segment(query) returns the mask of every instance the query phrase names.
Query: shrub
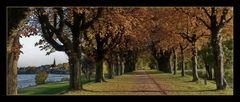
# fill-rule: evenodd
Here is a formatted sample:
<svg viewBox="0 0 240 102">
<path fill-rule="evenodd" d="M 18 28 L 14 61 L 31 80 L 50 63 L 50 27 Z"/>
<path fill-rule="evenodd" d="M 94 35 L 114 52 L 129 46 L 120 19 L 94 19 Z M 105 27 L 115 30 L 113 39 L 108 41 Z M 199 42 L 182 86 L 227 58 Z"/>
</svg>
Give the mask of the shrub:
<svg viewBox="0 0 240 102">
<path fill-rule="evenodd" d="M 225 77 L 228 83 L 233 83 L 233 70 L 229 69 L 227 70 L 225 70 Z"/>
<path fill-rule="evenodd" d="M 37 73 L 35 77 L 35 82 L 37 85 L 41 84 L 45 84 L 45 80 L 47 79 L 48 75 L 49 74 L 45 71 L 41 71 Z"/>
<path fill-rule="evenodd" d="M 68 77 L 64 77 L 60 80 L 63 81 L 69 81 L 69 78 Z"/>
</svg>

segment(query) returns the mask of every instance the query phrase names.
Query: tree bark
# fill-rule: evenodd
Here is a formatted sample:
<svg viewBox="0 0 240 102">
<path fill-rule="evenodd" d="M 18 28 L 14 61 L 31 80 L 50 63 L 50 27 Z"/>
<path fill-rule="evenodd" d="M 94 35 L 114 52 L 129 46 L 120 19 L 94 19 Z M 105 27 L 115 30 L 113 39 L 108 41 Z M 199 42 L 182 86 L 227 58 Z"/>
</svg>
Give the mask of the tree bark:
<svg viewBox="0 0 240 102">
<path fill-rule="evenodd" d="M 125 63 L 124 73 L 132 72 L 131 71 L 131 61 L 130 57 L 131 57 L 130 51 L 126 51 L 126 53 L 124 57 L 125 58 L 125 62 L 124 65 Z"/>
<path fill-rule="evenodd" d="M 172 74 L 176 75 L 177 71 L 177 55 L 175 49 L 173 49 L 173 52 L 174 56 L 173 54 L 174 64 L 174 73 Z"/>
<path fill-rule="evenodd" d="M 83 88 L 82 89 L 81 75 L 80 60 L 77 56 L 77 54 L 72 54 L 69 59 L 70 69 L 70 90 L 82 90 Z"/>
<path fill-rule="evenodd" d="M 16 95 L 17 93 L 17 69 L 18 55 L 16 55 L 16 54 L 12 52 L 8 54 L 8 61 L 7 76 L 7 94 L 10 95 Z"/>
<path fill-rule="evenodd" d="M 226 8 L 224 8 L 220 16 L 217 16 L 217 8 L 213 7 L 211 9 L 211 14 L 207 12 L 208 11 L 204 8 L 203 8 L 206 14 L 207 14 L 210 21 L 210 25 L 207 24 L 204 20 L 200 18 L 199 20 L 201 20 L 204 24 L 211 32 L 211 44 L 213 49 L 214 59 L 214 73 L 216 84 L 218 90 L 225 89 L 227 87 L 227 83 L 225 79 L 224 78 L 224 67 L 223 56 L 222 39 L 222 34 L 219 33 L 222 28 L 228 23 L 232 20 L 233 16 L 229 17 L 231 18 L 226 19 L 228 13 L 228 9 Z"/>
<path fill-rule="evenodd" d="M 123 64 L 125 64 L 124 67 L 124 73 L 128 73 L 129 71 L 129 64 L 126 59 L 126 62 Z"/>
<path fill-rule="evenodd" d="M 116 64 L 116 75 L 119 76 L 119 63 L 117 59 Z"/>
<path fill-rule="evenodd" d="M 29 11 L 29 9 L 27 8 L 13 8 L 9 7 L 11 8 L 7 8 L 8 12 L 8 27 L 7 31 L 8 35 L 7 48 L 7 56 L 8 60 L 7 70 L 7 86 L 6 92 L 7 90 L 7 95 L 17 95 L 17 63 L 19 58 L 20 52 L 20 48 L 15 48 L 15 46 L 20 46 L 19 39 L 20 34 L 16 33 L 19 25 L 23 24 L 25 22 L 21 22 L 22 20 L 26 18 L 27 14 L 25 13 Z M 16 51 L 13 51 L 14 50 Z"/>
<path fill-rule="evenodd" d="M 120 75 L 124 74 L 123 73 L 123 57 L 122 59 L 123 55 L 122 57 L 122 52 L 120 52 Z"/>
<path fill-rule="evenodd" d="M 113 71 L 112 62 L 113 61 L 109 60 L 107 61 L 109 70 L 108 71 L 108 78 L 111 79 L 113 78 Z M 110 57 L 110 59 L 111 59 L 111 58 Z"/>
<path fill-rule="evenodd" d="M 17 65 L 20 53 L 20 50 L 21 46 L 19 40 L 19 36 L 21 35 L 15 35 L 15 36 L 12 41 L 11 48 L 9 52 L 7 52 L 8 58 L 7 76 L 7 94 L 10 95 L 16 95 L 17 93 Z"/>
<path fill-rule="evenodd" d="M 117 76 L 117 68 L 116 63 L 113 64 L 114 70 L 114 75 Z"/>
<path fill-rule="evenodd" d="M 96 66 L 96 78 L 95 82 L 100 82 L 104 81 L 103 76 L 103 57 L 100 57 L 103 55 L 99 54 L 97 59 Z"/>
<path fill-rule="evenodd" d="M 198 81 L 199 79 L 198 75 L 197 62 L 197 50 L 195 44 L 196 43 L 192 43 L 192 69 L 193 67 L 192 72 L 193 80 L 191 81 Z"/>
<path fill-rule="evenodd" d="M 103 75 L 103 63 L 104 53 L 103 44 L 104 44 L 101 40 L 100 34 L 98 32 L 97 34 L 96 32 L 95 37 L 97 44 L 97 50 L 96 65 L 96 77 L 95 82 L 100 82 L 105 81 Z"/>
<path fill-rule="evenodd" d="M 185 66 L 184 61 L 184 56 L 183 49 L 181 49 L 181 76 L 185 76 L 185 67 L 184 64 Z"/>
<path fill-rule="evenodd" d="M 227 87 L 227 83 L 225 79 L 224 78 L 224 67 L 223 63 L 224 65 L 223 58 L 223 51 L 222 42 L 222 38 L 221 33 L 220 35 L 218 31 L 213 31 L 212 34 L 212 42 L 211 42 L 212 44 L 215 63 L 214 70 L 216 83 L 217 89 L 225 89 Z"/>
<path fill-rule="evenodd" d="M 213 79 L 212 74 L 212 70 L 209 65 L 205 62 L 205 66 L 207 74 L 206 72 L 207 76 L 208 81 L 209 80 L 212 80 Z"/>
</svg>

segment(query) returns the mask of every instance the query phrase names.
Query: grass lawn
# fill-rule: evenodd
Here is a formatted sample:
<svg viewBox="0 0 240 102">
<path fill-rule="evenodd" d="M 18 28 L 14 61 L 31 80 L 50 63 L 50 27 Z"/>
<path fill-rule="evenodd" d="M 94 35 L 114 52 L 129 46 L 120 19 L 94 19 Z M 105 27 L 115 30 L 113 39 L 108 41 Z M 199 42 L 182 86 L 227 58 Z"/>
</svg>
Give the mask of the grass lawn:
<svg viewBox="0 0 240 102">
<path fill-rule="evenodd" d="M 146 71 L 152 78 L 156 80 L 159 85 L 165 90 L 168 95 L 233 95 L 233 90 L 232 88 L 228 88 L 225 90 L 216 90 L 216 85 L 214 81 L 213 80 L 209 81 L 207 81 L 207 85 L 204 84 L 204 80 L 202 79 L 201 79 L 197 82 L 192 82 L 192 76 L 188 75 L 185 75 L 183 78 L 180 74 L 174 75 L 167 73 L 158 72 L 153 70 L 150 70 Z"/>
<path fill-rule="evenodd" d="M 18 94 L 21 95 L 37 95 L 44 94 L 42 95 L 56 94 L 61 93 L 63 91 L 68 89 L 69 83 L 68 81 L 66 81 L 62 82 L 49 83 L 41 85 L 40 85 L 24 88 L 22 88 L 18 90 Z"/>
<path fill-rule="evenodd" d="M 216 85 L 215 87 L 214 81 L 207 81 L 207 85 L 204 84 L 204 80 L 201 79 L 197 82 L 191 82 L 192 78 L 191 76 L 187 75 L 185 77 L 181 77 L 178 73 L 178 75 L 174 75 L 167 73 L 160 72 L 155 70 L 146 70 L 150 77 L 156 81 L 167 94 L 168 95 L 233 95 L 233 90 L 232 88 L 228 88 L 225 90 L 216 90 Z M 147 95 L 149 94 L 145 94 L 137 92 L 131 91 L 135 86 L 140 84 L 131 84 L 132 81 L 133 83 L 133 75 L 137 74 L 135 72 L 127 74 L 120 76 L 119 76 L 113 79 L 107 80 L 109 82 L 87 84 L 83 85 L 84 91 L 70 91 L 64 94 L 65 95 Z M 156 95 L 156 93 L 152 92 L 153 93 L 148 92 L 150 93 L 149 95 Z"/>
<path fill-rule="evenodd" d="M 216 90 L 215 82 L 213 81 L 207 81 L 207 85 L 204 84 L 204 80 L 201 79 L 197 82 L 191 82 L 192 78 L 191 76 L 187 75 L 185 77 L 181 77 L 179 73 L 177 75 L 173 75 L 169 73 L 165 73 L 154 70 L 146 70 L 146 72 L 150 78 L 156 82 L 155 84 L 151 83 L 150 81 L 146 83 L 141 83 L 137 80 L 135 79 L 143 76 L 139 76 L 137 72 L 128 73 L 121 76 L 116 76 L 112 79 L 107 79 L 106 78 L 107 82 L 97 83 L 92 82 L 93 80 L 90 82 L 84 82 L 85 84 L 83 86 L 84 90 L 82 91 L 67 91 L 69 82 L 67 81 L 61 82 L 51 83 L 20 89 L 18 91 L 20 96 L 21 95 L 60 95 L 60 94 L 61 92 L 65 91 L 65 92 L 61 94 L 62 95 L 162 95 L 156 92 L 148 92 L 151 94 L 147 94 L 147 92 L 142 92 L 145 88 L 149 89 L 150 85 L 151 87 L 158 85 L 159 86 L 165 91 L 166 95 L 233 95 L 233 90 L 232 88 L 228 88 L 225 90 Z M 147 78 L 146 76 L 142 78 Z M 143 86 L 144 87 L 139 87 L 139 86 Z M 146 79 L 149 80 L 151 79 Z"/>
<path fill-rule="evenodd" d="M 18 95 L 57 95 L 63 93 L 63 92 L 68 90 L 69 85 L 69 81 L 64 81 L 62 82 L 57 82 L 44 84 L 35 86 L 29 87 L 18 89 Z M 83 80 L 83 84 L 88 83 L 93 81 L 93 79 L 89 80 L 91 81 L 85 80 Z"/>
<path fill-rule="evenodd" d="M 123 75 L 121 76 L 116 76 L 112 79 L 107 79 L 107 82 L 97 83 L 92 83 L 84 84 L 83 86 L 84 90 L 82 91 L 70 91 L 64 94 L 65 95 L 134 95 L 138 93 L 132 92 L 131 91 L 135 84 L 132 84 L 133 80 L 133 79 L 132 75 Z"/>
</svg>

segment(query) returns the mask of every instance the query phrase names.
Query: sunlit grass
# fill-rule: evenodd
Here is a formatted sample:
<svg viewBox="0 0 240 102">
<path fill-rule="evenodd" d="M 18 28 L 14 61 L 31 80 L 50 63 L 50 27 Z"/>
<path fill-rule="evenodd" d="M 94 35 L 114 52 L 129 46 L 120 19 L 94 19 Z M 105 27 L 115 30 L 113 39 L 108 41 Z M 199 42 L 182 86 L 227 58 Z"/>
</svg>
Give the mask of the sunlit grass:
<svg viewBox="0 0 240 102">
<path fill-rule="evenodd" d="M 48 83 L 40 85 L 30 87 L 22 88 L 18 89 L 18 95 L 57 95 L 62 93 L 68 90 L 69 88 L 69 81 L 64 81 L 62 82 L 58 82 Z M 81 78 L 83 79 L 82 82 L 83 84 L 92 82 L 94 81 L 92 76 L 91 79 L 92 80 L 88 80 L 84 77 Z"/>
<path fill-rule="evenodd" d="M 136 75 L 140 74 L 137 71 L 135 72 L 125 74 L 121 76 L 116 76 L 112 79 L 106 79 L 107 82 L 97 83 L 95 83 L 93 79 L 89 82 L 86 81 L 82 88 L 85 90 L 79 91 L 67 91 L 69 85 L 68 81 L 62 82 L 50 83 L 42 85 L 20 89 L 19 90 L 19 94 L 22 95 L 162 95 L 162 94 L 153 89 L 151 89 L 157 83 L 166 94 L 167 95 L 233 95 L 233 90 L 232 88 L 228 88 L 225 90 L 216 90 L 216 86 L 214 81 L 207 81 L 207 85 L 204 84 L 204 80 L 202 79 L 196 82 L 191 82 L 192 78 L 189 74 L 184 77 L 180 76 L 180 74 L 174 75 L 170 73 L 165 73 L 154 70 L 146 70 L 147 74 L 148 73 L 152 80 L 155 80 L 155 84 L 152 83 L 154 82 L 149 79 L 144 80 L 149 82 L 145 83 L 142 82 L 140 83 L 136 79 Z M 145 92 L 142 90 L 151 90 Z M 152 85 L 148 85 L 149 83 L 154 84 Z M 143 78 L 147 78 L 146 76 Z"/>
<path fill-rule="evenodd" d="M 233 90 L 232 88 L 228 88 L 225 90 L 216 90 L 216 87 L 214 81 L 207 81 L 207 85 L 204 84 L 204 80 L 200 79 L 199 81 L 195 82 L 191 82 L 192 78 L 191 76 L 187 75 L 183 77 L 179 75 L 174 75 L 167 73 L 160 72 L 155 70 L 148 70 L 145 72 L 149 73 L 149 76 L 153 78 L 166 93 L 166 95 L 233 95 Z M 98 83 L 93 83 L 84 85 L 84 91 L 70 91 L 64 94 L 65 95 L 162 95 L 156 92 L 138 92 L 133 88 L 140 84 L 133 83 L 134 80 L 133 75 L 137 74 L 137 72 L 133 72 L 126 75 L 120 76 L 113 79 L 109 79 L 108 82 Z"/>
<path fill-rule="evenodd" d="M 133 93 L 135 92 L 131 92 L 131 88 L 134 87 L 134 84 L 132 83 L 133 79 L 132 75 L 123 75 L 121 76 L 116 76 L 112 79 L 107 79 L 107 82 L 97 83 L 91 83 L 83 85 L 84 90 L 82 91 L 70 91 L 64 94 L 65 95 L 124 95 Z"/>
<path fill-rule="evenodd" d="M 18 90 L 18 95 L 47 95 L 60 93 L 68 89 L 68 85 L 69 85 L 68 81 L 63 81 L 65 82 L 60 82 L 50 83 L 39 85 L 31 87 L 23 88 Z"/>
<path fill-rule="evenodd" d="M 155 74 L 149 74 L 152 78 L 156 80 L 159 85 L 161 85 L 161 87 L 165 89 L 166 93 L 169 95 L 233 95 L 233 90 L 232 88 L 228 88 L 225 90 L 216 90 L 216 87 L 215 82 L 211 80 L 211 81 L 208 80 L 206 86 L 203 79 L 200 79 L 200 80 L 196 82 L 192 82 L 192 76 L 187 75 L 183 77 L 180 74 L 174 75 L 168 73 L 164 73 L 158 72 L 162 74 L 156 74 L 156 71 Z M 155 71 L 147 71 L 147 73 L 151 73 Z"/>
</svg>

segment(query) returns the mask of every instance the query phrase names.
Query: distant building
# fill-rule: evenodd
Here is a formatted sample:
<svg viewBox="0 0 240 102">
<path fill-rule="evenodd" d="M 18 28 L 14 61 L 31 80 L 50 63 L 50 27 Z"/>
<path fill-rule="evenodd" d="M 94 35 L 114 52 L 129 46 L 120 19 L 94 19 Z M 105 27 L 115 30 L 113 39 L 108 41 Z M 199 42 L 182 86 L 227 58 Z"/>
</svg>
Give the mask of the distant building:
<svg viewBox="0 0 240 102">
<path fill-rule="evenodd" d="M 52 65 L 51 64 L 51 69 L 52 69 L 56 68 L 56 64 L 55 57 Z"/>
<path fill-rule="evenodd" d="M 42 65 L 37 67 L 33 66 L 24 67 L 20 68 L 16 68 L 18 69 L 18 74 L 34 74 L 40 71 L 47 71 L 48 73 L 57 74 L 69 74 L 69 64 L 67 63 L 61 63 L 57 65 L 56 66 L 56 61 L 54 57 L 54 60 L 52 64 L 46 65 Z"/>
</svg>

